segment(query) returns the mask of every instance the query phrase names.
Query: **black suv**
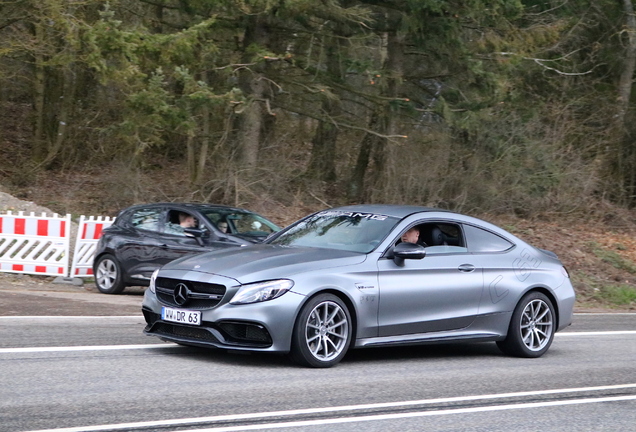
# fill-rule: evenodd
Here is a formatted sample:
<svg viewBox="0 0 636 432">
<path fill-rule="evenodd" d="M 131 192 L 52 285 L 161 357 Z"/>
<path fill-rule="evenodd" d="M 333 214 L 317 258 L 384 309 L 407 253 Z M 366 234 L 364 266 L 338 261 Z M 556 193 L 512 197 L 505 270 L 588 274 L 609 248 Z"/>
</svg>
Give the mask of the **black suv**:
<svg viewBox="0 0 636 432">
<path fill-rule="evenodd" d="M 96 286 L 101 293 L 116 294 L 122 292 L 126 286 L 148 285 L 153 272 L 165 264 L 182 256 L 204 252 L 221 248 L 238 247 L 260 242 L 270 234 L 281 230 L 278 226 L 261 215 L 244 209 L 208 204 L 170 203 L 158 203 L 136 205 L 122 210 L 112 225 L 104 230 L 97 245 L 94 257 L 93 268 Z"/>
</svg>

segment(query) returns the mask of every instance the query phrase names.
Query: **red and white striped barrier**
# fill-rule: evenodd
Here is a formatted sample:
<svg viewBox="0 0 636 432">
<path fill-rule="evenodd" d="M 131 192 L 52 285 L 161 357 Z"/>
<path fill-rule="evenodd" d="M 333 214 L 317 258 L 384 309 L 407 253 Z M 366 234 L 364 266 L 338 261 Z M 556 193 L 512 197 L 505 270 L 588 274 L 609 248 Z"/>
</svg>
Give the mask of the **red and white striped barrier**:
<svg viewBox="0 0 636 432">
<path fill-rule="evenodd" d="M 71 277 L 89 277 L 93 276 L 92 264 L 96 245 L 103 229 L 109 226 L 114 222 L 115 218 L 111 218 L 107 217 L 103 218 L 100 216 L 96 218 L 91 215 L 88 219 L 82 215 L 80 220 L 73 258 L 71 273 Z"/>
<path fill-rule="evenodd" d="M 41 216 L 36 216 L 32 211 L 29 216 L 21 212 L 14 216 L 11 211 L 0 215 L 0 271 L 7 272 L 57 276 L 66 276 L 68 268 L 69 247 L 71 215 L 67 214 L 64 218 L 56 214 L 48 218 L 44 212 Z"/>
</svg>

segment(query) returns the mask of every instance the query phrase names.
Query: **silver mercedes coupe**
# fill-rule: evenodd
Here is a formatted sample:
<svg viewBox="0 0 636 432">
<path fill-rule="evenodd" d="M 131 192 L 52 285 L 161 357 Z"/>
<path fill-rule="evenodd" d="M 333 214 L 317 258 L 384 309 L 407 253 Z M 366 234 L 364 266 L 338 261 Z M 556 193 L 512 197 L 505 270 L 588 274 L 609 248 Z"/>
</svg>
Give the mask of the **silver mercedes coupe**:
<svg viewBox="0 0 636 432">
<path fill-rule="evenodd" d="M 182 345 L 240 350 L 288 353 L 293 361 L 309 367 L 330 367 L 340 362 L 350 348 L 466 341 L 495 342 L 505 354 L 522 357 L 539 357 L 549 349 L 555 333 L 571 324 L 575 295 L 567 270 L 554 253 L 534 247 L 497 226 L 469 216 L 425 207 L 382 205 L 357 205 L 319 211 L 298 221 L 259 244 L 204 253 L 172 261 L 154 273 L 144 298 L 142 309 L 147 324 L 144 333 Z"/>
</svg>

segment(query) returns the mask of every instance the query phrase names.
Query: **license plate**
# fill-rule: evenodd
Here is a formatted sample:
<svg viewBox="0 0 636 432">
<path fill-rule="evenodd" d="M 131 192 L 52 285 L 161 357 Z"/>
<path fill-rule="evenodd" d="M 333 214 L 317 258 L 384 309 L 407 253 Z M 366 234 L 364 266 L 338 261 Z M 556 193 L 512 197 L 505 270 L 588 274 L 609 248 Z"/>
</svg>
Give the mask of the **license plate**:
<svg viewBox="0 0 636 432">
<path fill-rule="evenodd" d="M 201 311 L 195 311 L 176 309 L 172 308 L 162 307 L 162 320 L 179 323 L 194 325 L 201 325 Z"/>
</svg>

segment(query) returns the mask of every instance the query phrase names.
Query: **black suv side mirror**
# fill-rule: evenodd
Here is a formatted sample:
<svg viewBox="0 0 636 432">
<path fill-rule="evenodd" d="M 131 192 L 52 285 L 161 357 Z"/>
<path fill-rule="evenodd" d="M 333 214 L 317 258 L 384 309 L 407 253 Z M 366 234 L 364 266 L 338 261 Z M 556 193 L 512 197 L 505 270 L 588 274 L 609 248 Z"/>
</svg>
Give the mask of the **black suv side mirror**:
<svg viewBox="0 0 636 432">
<path fill-rule="evenodd" d="M 426 255 L 426 251 L 424 247 L 418 244 L 413 243 L 403 242 L 395 246 L 393 250 L 393 259 L 396 265 L 403 266 L 405 259 L 423 259 Z"/>
<path fill-rule="evenodd" d="M 184 228 L 183 232 L 187 235 L 185 236 L 193 237 L 195 238 L 197 242 L 200 246 L 204 246 L 204 244 L 202 238 L 208 237 L 209 235 L 209 231 L 198 228 Z"/>
</svg>

